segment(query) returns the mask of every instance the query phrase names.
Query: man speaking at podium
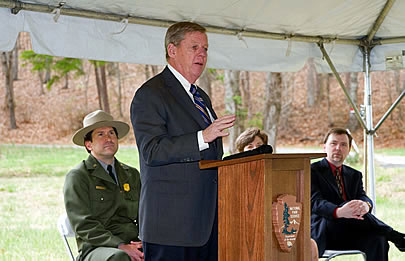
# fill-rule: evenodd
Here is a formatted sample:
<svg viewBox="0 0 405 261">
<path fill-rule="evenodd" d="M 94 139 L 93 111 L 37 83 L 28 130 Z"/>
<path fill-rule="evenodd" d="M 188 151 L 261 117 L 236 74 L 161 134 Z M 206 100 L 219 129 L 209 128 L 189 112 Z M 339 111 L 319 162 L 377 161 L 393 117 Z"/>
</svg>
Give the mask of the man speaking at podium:
<svg viewBox="0 0 405 261">
<path fill-rule="evenodd" d="M 208 41 L 205 28 L 197 24 L 188 22 L 180 22 L 168 27 L 165 39 L 166 57 L 168 64 L 162 72 L 146 82 L 137 90 L 131 105 L 131 119 L 139 152 L 141 180 L 140 221 L 140 235 L 146 260 L 206 261 L 217 260 L 217 169 L 199 170 L 199 160 L 217 160 L 222 158 L 223 150 L 221 138 L 228 135 L 226 129 L 232 127 L 235 119 L 234 114 L 217 118 L 208 95 L 194 84 L 203 71 L 207 61 Z"/>
</svg>

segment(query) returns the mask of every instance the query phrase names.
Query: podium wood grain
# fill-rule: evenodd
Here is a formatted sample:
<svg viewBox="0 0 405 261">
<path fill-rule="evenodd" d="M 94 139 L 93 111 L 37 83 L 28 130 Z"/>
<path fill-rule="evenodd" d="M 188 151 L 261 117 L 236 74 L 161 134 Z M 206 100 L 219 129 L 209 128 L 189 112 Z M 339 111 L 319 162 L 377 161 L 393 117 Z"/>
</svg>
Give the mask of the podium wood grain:
<svg viewBox="0 0 405 261">
<path fill-rule="evenodd" d="M 200 161 L 200 168 L 218 168 L 218 231 L 219 261 L 244 261 L 253 260 L 257 261 L 306 260 L 310 261 L 311 257 L 310 228 L 310 159 L 324 157 L 325 153 L 313 153 L 309 154 L 267 154 L 226 161 Z M 273 231 L 272 218 L 272 204 L 280 194 L 290 194 L 296 196 L 297 202 L 301 202 L 303 206 L 301 225 L 295 245 L 289 253 L 281 251 L 279 244 Z"/>
</svg>

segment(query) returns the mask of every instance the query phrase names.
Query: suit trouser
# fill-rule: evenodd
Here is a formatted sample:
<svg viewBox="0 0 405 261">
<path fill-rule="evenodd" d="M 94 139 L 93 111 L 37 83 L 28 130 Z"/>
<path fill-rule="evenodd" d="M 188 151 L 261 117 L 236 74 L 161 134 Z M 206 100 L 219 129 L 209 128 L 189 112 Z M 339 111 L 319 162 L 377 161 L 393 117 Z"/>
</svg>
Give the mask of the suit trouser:
<svg viewBox="0 0 405 261">
<path fill-rule="evenodd" d="M 82 260 L 86 261 L 90 261 L 92 260 L 97 261 L 101 260 L 118 261 L 127 261 L 125 260 L 131 261 L 130 257 L 124 251 L 117 248 L 107 247 L 97 247 L 86 255 Z"/>
<path fill-rule="evenodd" d="M 326 233 L 326 249 L 337 250 L 360 250 L 367 254 L 367 260 L 374 261 L 381 261 L 388 260 L 388 255 L 389 245 L 387 240 L 387 236 L 393 229 L 369 213 L 364 216 L 364 220 L 347 219 L 341 218 L 342 219 L 327 220 Z M 322 251 L 323 254 L 324 249 Z"/>
<path fill-rule="evenodd" d="M 144 253 L 145 261 L 174 261 L 172 260 L 181 261 L 218 261 L 218 225 L 217 216 L 216 214 L 214 221 L 212 229 L 211 234 L 206 244 L 200 247 L 192 247 L 172 246 L 156 244 L 145 242 L 143 242 L 143 249 Z"/>
</svg>

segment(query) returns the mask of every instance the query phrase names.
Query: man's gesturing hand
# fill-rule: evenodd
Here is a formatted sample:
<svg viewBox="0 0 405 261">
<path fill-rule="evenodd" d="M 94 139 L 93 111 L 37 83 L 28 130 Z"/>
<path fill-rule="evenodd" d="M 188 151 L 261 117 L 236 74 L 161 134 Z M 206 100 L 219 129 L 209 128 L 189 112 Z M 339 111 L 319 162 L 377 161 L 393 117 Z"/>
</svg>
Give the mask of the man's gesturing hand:
<svg viewBox="0 0 405 261">
<path fill-rule="evenodd" d="M 221 117 L 213 121 L 211 125 L 209 125 L 206 129 L 202 131 L 204 142 L 208 143 L 213 141 L 217 138 L 220 137 L 228 136 L 230 134 L 225 130 L 227 129 L 233 126 L 234 126 L 234 122 L 237 116 L 233 115 L 227 115 L 222 117 Z"/>
</svg>

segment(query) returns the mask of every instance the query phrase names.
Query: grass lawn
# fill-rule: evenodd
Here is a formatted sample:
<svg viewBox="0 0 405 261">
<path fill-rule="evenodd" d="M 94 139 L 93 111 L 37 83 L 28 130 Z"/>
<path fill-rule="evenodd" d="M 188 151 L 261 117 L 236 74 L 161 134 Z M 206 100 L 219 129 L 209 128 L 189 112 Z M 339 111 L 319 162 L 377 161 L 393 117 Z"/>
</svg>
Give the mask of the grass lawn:
<svg viewBox="0 0 405 261">
<path fill-rule="evenodd" d="M 40 147 L 0 145 L 0 260 L 69 260 L 68 256 L 56 227 L 57 218 L 64 212 L 62 189 L 66 172 L 87 156 L 87 152 L 83 148 L 67 147 Z M 405 231 L 405 204 L 403 200 L 405 191 L 405 169 L 382 169 L 377 166 L 376 173 L 377 182 L 376 186 L 377 192 L 377 216 L 400 231 Z M 122 147 L 116 157 L 121 161 L 138 168 L 139 167 L 137 150 L 133 148 Z M 405 255 L 400 252 L 391 243 L 390 260 L 404 260 Z M 342 257 L 333 260 L 361 260 L 353 257 Z M 75 246 L 75 242 L 71 240 L 71 246 Z"/>
<path fill-rule="evenodd" d="M 63 194 L 64 175 L 88 155 L 84 148 L 76 147 L 41 147 L 0 145 L 0 260 L 69 260 L 62 240 L 56 228 L 56 223 L 59 216 L 64 213 Z M 139 169 L 138 154 L 136 148 L 121 148 L 117 154 L 117 159 Z M 76 251 L 76 244 L 73 238 L 71 245 Z"/>
<path fill-rule="evenodd" d="M 397 148 L 393 149 L 378 149 L 374 152 L 381 154 L 393 156 L 405 156 L 405 149 L 401 148 Z"/>
</svg>

